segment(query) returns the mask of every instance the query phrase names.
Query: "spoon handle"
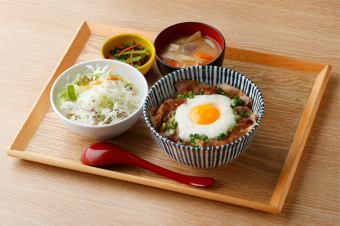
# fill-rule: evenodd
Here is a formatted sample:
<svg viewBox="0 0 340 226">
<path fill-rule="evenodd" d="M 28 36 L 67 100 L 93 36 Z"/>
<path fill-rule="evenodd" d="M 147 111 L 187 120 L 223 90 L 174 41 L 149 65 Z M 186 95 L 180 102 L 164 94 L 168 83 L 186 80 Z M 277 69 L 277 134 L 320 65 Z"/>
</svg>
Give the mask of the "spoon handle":
<svg viewBox="0 0 340 226">
<path fill-rule="evenodd" d="M 153 172 L 181 183 L 193 186 L 200 187 L 208 187 L 214 184 L 214 179 L 210 177 L 206 177 L 192 176 L 179 173 L 169 170 L 149 162 L 134 155 L 130 153 L 129 154 L 130 164 L 147 170 Z"/>
</svg>

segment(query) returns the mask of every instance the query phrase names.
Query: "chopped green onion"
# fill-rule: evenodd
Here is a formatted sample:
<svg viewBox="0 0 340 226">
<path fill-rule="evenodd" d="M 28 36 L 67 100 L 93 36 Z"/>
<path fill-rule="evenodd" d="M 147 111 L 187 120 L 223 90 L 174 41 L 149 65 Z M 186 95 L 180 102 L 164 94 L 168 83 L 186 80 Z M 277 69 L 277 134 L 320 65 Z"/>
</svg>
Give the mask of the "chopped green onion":
<svg viewBox="0 0 340 226">
<path fill-rule="evenodd" d="M 240 106 L 244 105 L 244 101 L 238 97 L 237 96 L 233 96 L 235 97 L 232 97 L 231 104 L 232 107 Z"/>
<path fill-rule="evenodd" d="M 176 130 L 174 129 L 169 129 L 168 132 L 169 135 L 174 135 L 176 132 Z"/>
<path fill-rule="evenodd" d="M 167 123 L 163 122 L 161 128 L 163 130 L 167 129 L 166 128 L 166 124 Z"/>
<path fill-rule="evenodd" d="M 178 123 L 176 122 L 168 122 L 166 123 L 166 127 L 167 131 L 169 129 L 176 129 L 178 125 Z"/>
<path fill-rule="evenodd" d="M 205 143 L 208 142 L 208 136 L 204 135 L 201 135 L 201 138 Z"/>
<path fill-rule="evenodd" d="M 235 126 L 233 126 L 228 129 L 228 133 L 230 133 L 236 128 L 236 124 Z"/>
<path fill-rule="evenodd" d="M 222 95 L 226 95 L 226 94 L 222 88 L 218 87 L 216 91 L 217 94 Z"/>
<path fill-rule="evenodd" d="M 195 146 L 199 146 L 199 144 L 203 142 L 203 143 L 207 143 L 208 141 L 208 136 L 207 136 L 203 134 L 199 135 L 201 134 L 190 134 L 189 136 L 190 140 L 189 141 L 191 145 Z"/>
<path fill-rule="evenodd" d="M 218 140 L 222 140 L 226 138 L 227 136 L 227 134 L 226 133 L 222 133 L 218 135 L 216 139 Z"/>
<path fill-rule="evenodd" d="M 239 121 L 241 118 L 241 116 L 236 113 L 234 113 L 235 119 L 237 121 Z"/>
<path fill-rule="evenodd" d="M 191 91 L 188 92 L 184 94 L 179 94 L 178 93 L 177 98 L 194 98 L 195 94 Z"/>
<path fill-rule="evenodd" d="M 191 91 L 190 90 L 187 94 L 187 98 L 194 98 L 194 93 Z"/>
<path fill-rule="evenodd" d="M 204 89 L 201 89 L 197 95 L 204 95 Z"/>
<path fill-rule="evenodd" d="M 167 134 L 168 135 L 172 136 L 173 135 L 176 133 L 176 128 L 178 127 L 178 123 L 175 121 L 175 117 L 174 116 L 170 118 L 167 122 L 163 122 L 162 125 L 162 130 L 165 130 Z"/>
<path fill-rule="evenodd" d="M 172 129 L 176 128 L 174 124 L 172 123 L 168 123 L 167 126 L 168 129 Z"/>
<path fill-rule="evenodd" d="M 249 113 L 246 111 L 241 112 L 239 113 L 240 117 L 245 118 L 249 117 Z"/>
</svg>

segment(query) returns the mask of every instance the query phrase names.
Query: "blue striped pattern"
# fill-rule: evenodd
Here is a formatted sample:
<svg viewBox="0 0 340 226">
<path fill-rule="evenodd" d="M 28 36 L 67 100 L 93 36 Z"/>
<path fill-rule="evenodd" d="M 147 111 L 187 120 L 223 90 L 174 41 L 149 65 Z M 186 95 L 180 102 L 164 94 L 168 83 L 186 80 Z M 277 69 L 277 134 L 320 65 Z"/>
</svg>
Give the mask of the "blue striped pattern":
<svg viewBox="0 0 340 226">
<path fill-rule="evenodd" d="M 199 168 L 211 168 L 228 163 L 239 156 L 249 145 L 255 133 L 257 128 L 261 122 L 264 112 L 264 101 L 261 92 L 253 82 L 245 76 L 240 73 L 227 68 L 212 66 L 198 66 L 175 71 L 163 77 L 153 85 L 149 91 L 144 103 L 143 110 L 144 117 L 147 125 L 150 129 L 156 141 L 165 152 L 172 158 L 179 162 L 188 166 Z M 232 142 L 222 146 L 204 147 L 206 148 L 187 146 L 175 143 L 160 135 L 152 125 L 149 115 L 150 109 L 155 106 L 158 106 L 166 99 L 174 97 L 176 91 L 174 84 L 180 80 L 197 80 L 214 86 L 223 83 L 227 83 L 242 90 L 243 92 L 253 100 L 253 110 L 259 117 L 257 122 L 251 130 L 247 134 Z"/>
</svg>

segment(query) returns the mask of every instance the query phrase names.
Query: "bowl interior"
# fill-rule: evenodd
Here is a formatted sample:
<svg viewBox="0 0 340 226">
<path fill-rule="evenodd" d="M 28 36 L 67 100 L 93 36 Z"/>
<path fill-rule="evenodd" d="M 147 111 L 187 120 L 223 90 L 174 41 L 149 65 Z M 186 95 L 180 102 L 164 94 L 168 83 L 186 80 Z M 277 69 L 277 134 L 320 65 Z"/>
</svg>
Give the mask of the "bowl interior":
<svg viewBox="0 0 340 226">
<path fill-rule="evenodd" d="M 65 71 L 57 78 L 52 87 L 50 95 L 51 103 L 52 107 L 57 114 L 64 119 L 70 121 L 68 122 L 91 127 L 91 126 L 82 124 L 68 120 L 58 109 L 58 95 L 65 87 L 65 85 L 73 81 L 77 74 L 81 74 L 86 71 L 88 66 L 91 66 L 95 68 L 98 66 L 102 67 L 106 67 L 108 70 L 112 68 L 112 71 L 127 80 L 133 83 L 137 91 L 136 93 L 137 97 L 140 101 L 140 104 L 134 113 L 138 111 L 142 106 L 143 101 L 147 94 L 148 86 L 145 77 L 135 68 L 129 65 L 122 62 L 113 60 L 100 59 L 96 60 L 87 61 L 77 64 L 71 67 Z M 105 127 L 106 125 L 101 126 L 93 126 L 96 127 Z M 130 116 L 124 119 L 125 120 L 129 118 L 132 114 Z M 122 121 L 122 120 L 117 123 Z"/>
<path fill-rule="evenodd" d="M 176 38 L 185 36 L 189 36 L 198 31 L 201 31 L 204 36 L 208 36 L 214 39 L 218 44 L 222 51 L 222 53 L 225 48 L 225 41 L 223 35 L 215 28 L 209 25 L 203 23 L 195 22 L 183 22 L 185 23 L 181 23 L 173 25 L 160 32 L 158 36 L 156 38 L 154 43 L 155 45 L 156 53 L 156 57 L 163 50 L 165 46 L 167 46 L 172 40 Z M 158 57 L 156 58 L 160 60 Z"/>
<path fill-rule="evenodd" d="M 162 78 L 152 86 L 148 93 L 146 100 L 143 107 L 143 113 L 147 124 L 154 134 L 161 136 L 153 127 L 150 119 L 149 112 L 152 107 L 158 106 L 166 99 L 174 97 L 176 92 L 175 87 L 175 83 L 180 80 L 197 80 L 214 86 L 223 83 L 227 83 L 242 90 L 245 94 L 251 98 L 253 102 L 253 110 L 259 117 L 257 122 L 252 129 L 248 133 L 253 133 L 256 128 L 261 122 L 264 112 L 264 101 L 261 93 L 257 86 L 252 81 L 242 74 L 231 69 L 214 66 L 197 66 L 178 70 L 171 73 Z M 171 141 L 168 142 L 176 144 Z"/>
</svg>

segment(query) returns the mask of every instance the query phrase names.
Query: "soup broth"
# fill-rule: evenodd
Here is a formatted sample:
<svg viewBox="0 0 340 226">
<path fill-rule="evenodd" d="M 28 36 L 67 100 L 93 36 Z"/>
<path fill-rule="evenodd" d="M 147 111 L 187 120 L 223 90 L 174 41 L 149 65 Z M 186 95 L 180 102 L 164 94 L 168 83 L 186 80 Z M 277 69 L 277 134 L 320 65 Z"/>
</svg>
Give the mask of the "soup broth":
<svg viewBox="0 0 340 226">
<path fill-rule="evenodd" d="M 207 65 L 208 64 L 218 57 L 221 52 L 220 48 L 216 41 L 208 36 L 203 36 L 201 32 L 199 31 L 188 37 L 180 37 L 175 39 L 164 49 L 160 55 L 163 61 L 170 66 L 183 68 L 193 66 Z"/>
</svg>

